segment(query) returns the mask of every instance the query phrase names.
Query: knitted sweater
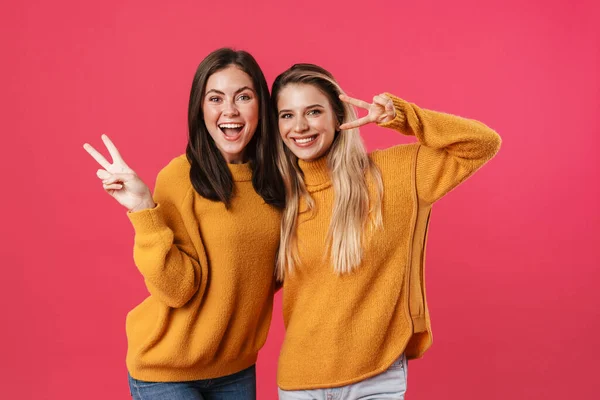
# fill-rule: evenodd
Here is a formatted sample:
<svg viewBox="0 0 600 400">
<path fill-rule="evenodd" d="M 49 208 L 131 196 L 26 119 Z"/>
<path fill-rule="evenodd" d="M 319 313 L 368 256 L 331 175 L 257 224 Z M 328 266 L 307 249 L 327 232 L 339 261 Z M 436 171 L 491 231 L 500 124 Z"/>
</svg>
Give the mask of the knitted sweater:
<svg viewBox="0 0 600 400">
<path fill-rule="evenodd" d="M 135 230 L 134 259 L 151 295 L 127 315 L 126 329 L 128 341 L 127 366 L 131 376 L 139 380 L 162 382 L 207 379 L 228 375 L 244 369 L 254 364 L 259 350 L 265 342 L 271 319 L 274 283 L 274 268 L 279 239 L 280 212 L 268 204 L 255 192 L 251 181 L 252 172 L 248 164 L 228 164 L 234 180 L 234 195 L 228 210 L 223 203 L 204 199 L 193 189 L 189 176 L 190 164 L 184 154 L 174 160 L 158 174 L 154 196 L 157 207 L 128 214 Z"/>
<path fill-rule="evenodd" d="M 299 253 L 301 264 L 285 278 L 283 289 L 283 311 L 286 334 L 279 358 L 278 385 L 285 390 L 302 390 L 342 386 L 355 383 L 383 372 L 404 352 L 409 359 L 421 357 L 431 344 L 431 330 L 425 294 L 424 269 L 424 252 L 431 205 L 458 185 L 494 156 L 499 149 L 501 140 L 495 132 L 479 122 L 423 109 L 390 95 L 396 108 L 396 119 L 382 125 L 416 137 L 419 143 L 397 146 L 369 154 L 381 172 L 384 188 L 382 203 L 383 228 L 374 232 L 365 244 L 362 264 L 352 273 L 337 276 L 329 259 L 323 257 L 334 197 L 325 156 L 312 162 L 299 161 L 308 191 L 316 203 L 313 213 L 300 208 L 297 232 Z M 369 182 L 372 197 L 374 192 L 373 182 Z"/>
</svg>

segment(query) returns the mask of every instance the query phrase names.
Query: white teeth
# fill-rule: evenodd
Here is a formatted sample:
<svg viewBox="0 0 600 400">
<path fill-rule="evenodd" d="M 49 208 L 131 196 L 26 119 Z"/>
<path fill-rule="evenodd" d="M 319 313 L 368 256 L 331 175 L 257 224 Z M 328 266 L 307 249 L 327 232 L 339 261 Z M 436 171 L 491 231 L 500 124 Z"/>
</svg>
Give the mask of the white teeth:
<svg viewBox="0 0 600 400">
<path fill-rule="evenodd" d="M 317 136 L 313 136 L 315 137 L 303 138 L 294 138 L 294 140 L 296 143 L 303 144 L 308 143 L 316 139 Z"/>
<path fill-rule="evenodd" d="M 221 124 L 220 123 L 219 128 L 223 129 L 228 128 L 230 129 L 241 128 L 245 125 L 242 124 Z"/>
</svg>

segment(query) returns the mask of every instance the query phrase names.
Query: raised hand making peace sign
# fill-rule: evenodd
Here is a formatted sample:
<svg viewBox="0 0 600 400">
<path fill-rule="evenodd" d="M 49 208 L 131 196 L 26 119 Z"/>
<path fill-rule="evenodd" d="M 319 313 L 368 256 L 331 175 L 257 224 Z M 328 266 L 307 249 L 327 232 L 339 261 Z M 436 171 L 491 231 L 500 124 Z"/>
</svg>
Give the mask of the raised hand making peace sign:
<svg viewBox="0 0 600 400">
<path fill-rule="evenodd" d="M 345 123 L 340 126 L 340 129 L 345 130 L 359 127 L 374 122 L 379 124 L 391 121 L 395 116 L 395 110 L 393 102 L 386 94 L 381 94 L 374 96 L 373 103 L 370 104 L 364 101 L 350 97 L 343 94 L 338 97 L 343 101 L 354 106 L 368 110 L 368 115 L 351 122 Z"/>
<path fill-rule="evenodd" d="M 97 177 L 102 180 L 105 191 L 113 197 L 122 205 L 132 212 L 155 207 L 151 192 L 148 187 L 124 161 L 114 144 L 106 135 L 102 135 L 102 139 L 112 158 L 112 164 L 108 162 L 104 156 L 87 143 L 82 147 L 104 168 L 97 171 Z"/>
</svg>

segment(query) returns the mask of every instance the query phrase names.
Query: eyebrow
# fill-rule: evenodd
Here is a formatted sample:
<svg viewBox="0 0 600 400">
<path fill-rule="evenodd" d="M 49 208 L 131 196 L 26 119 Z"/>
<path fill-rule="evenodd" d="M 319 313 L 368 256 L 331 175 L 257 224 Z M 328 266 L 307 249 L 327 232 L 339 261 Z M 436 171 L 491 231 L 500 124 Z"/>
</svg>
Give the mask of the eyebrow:
<svg viewBox="0 0 600 400">
<path fill-rule="evenodd" d="M 313 108 L 320 108 L 324 109 L 324 106 L 323 106 L 319 104 L 313 104 L 306 107 L 305 106 L 305 110 L 307 110 Z M 278 114 L 284 113 L 285 112 L 290 112 L 293 110 L 283 109 L 285 110 L 280 110 Z"/>
<path fill-rule="evenodd" d="M 236 95 L 244 91 L 245 90 L 249 90 L 256 94 L 256 92 L 252 88 L 248 86 L 245 86 L 238 89 L 234 92 L 234 95 Z M 221 91 L 215 89 L 211 89 L 207 91 L 205 95 L 207 95 L 212 92 L 223 95 L 225 95 L 225 93 Z"/>
</svg>

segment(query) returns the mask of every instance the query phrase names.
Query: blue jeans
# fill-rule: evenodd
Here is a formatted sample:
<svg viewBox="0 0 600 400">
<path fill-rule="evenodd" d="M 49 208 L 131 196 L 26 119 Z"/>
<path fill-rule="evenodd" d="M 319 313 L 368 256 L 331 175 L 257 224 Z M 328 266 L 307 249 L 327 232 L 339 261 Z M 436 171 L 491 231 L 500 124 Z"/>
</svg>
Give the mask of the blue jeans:
<svg viewBox="0 0 600 400">
<path fill-rule="evenodd" d="M 134 400 L 256 400 L 256 376 L 255 365 L 244 370 L 231 375 L 217 378 L 202 380 L 179 382 L 149 382 L 137 380 L 129 376 L 129 383 L 131 395 Z"/>
<path fill-rule="evenodd" d="M 356 383 L 345 386 L 335 388 L 310 390 L 286 391 L 279 388 L 279 400 L 347 400 L 388 399 L 404 400 L 407 386 L 407 360 L 403 354 L 384 372 L 372 377 Z"/>
</svg>

